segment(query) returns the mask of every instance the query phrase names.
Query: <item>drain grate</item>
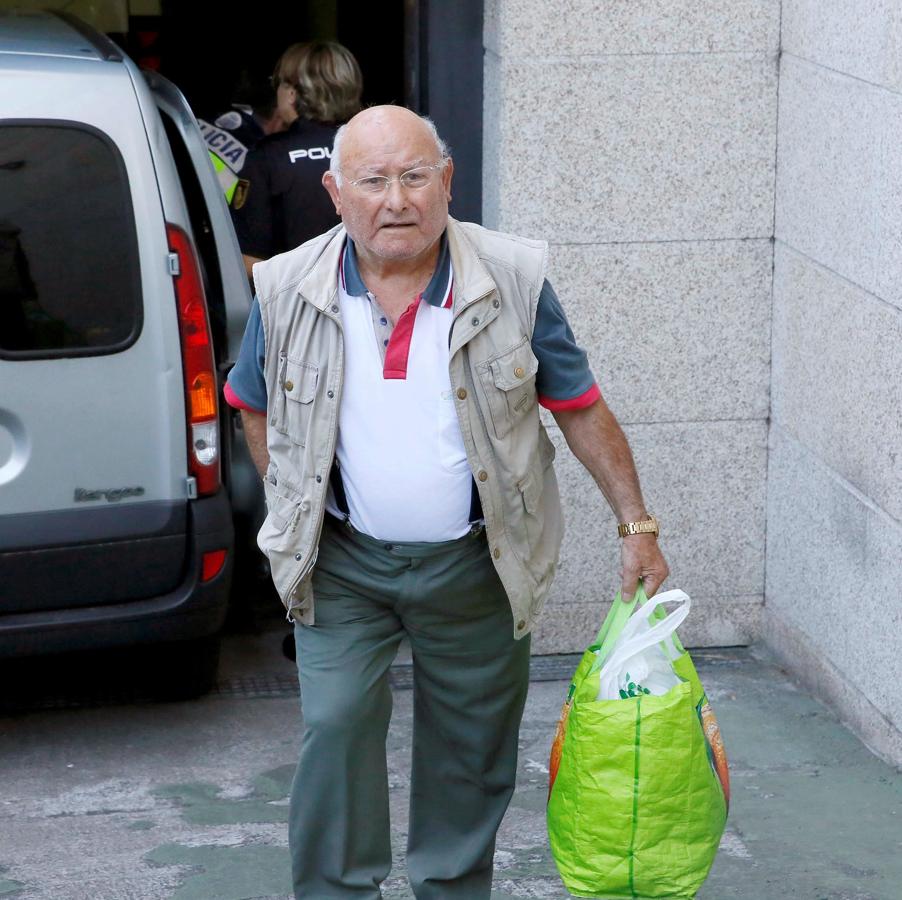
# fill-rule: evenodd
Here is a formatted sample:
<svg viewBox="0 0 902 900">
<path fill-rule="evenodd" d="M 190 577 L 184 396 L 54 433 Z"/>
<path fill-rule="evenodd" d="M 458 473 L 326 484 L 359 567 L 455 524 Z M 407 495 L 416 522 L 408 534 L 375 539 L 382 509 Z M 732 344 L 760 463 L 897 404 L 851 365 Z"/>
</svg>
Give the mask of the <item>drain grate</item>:
<svg viewBox="0 0 902 900">
<path fill-rule="evenodd" d="M 535 656 L 531 658 L 530 667 L 530 682 L 553 681 L 565 681 L 571 678 L 583 654 L 563 654 L 551 656 Z"/>
<path fill-rule="evenodd" d="M 211 693 L 220 695 L 247 698 L 273 698 L 295 696 L 299 694 L 297 677 L 292 675 L 272 675 L 270 676 L 251 676 L 231 678 L 217 683 L 216 687 Z"/>
<path fill-rule="evenodd" d="M 70 688 L 69 693 L 62 693 L 55 690 L 44 693 L 29 694 L 15 698 L 0 697 L 0 714 L 12 714 L 41 709 L 66 709 L 146 702 L 153 702 L 153 697 L 139 687 L 122 686 L 112 690 L 107 683 L 92 689 L 86 686 Z M 219 695 L 250 699 L 297 697 L 299 693 L 297 677 L 293 674 L 285 674 L 240 676 L 220 681 L 208 696 Z M 581 658 L 581 654 L 561 654 L 531 657 L 530 666 L 530 682 L 569 681 Z M 692 650 L 693 658 L 703 677 L 706 669 L 741 666 L 753 657 L 749 648 L 730 647 Z M 408 690 L 413 688 L 413 665 L 409 663 L 397 663 L 389 670 L 389 683 L 394 690 Z"/>
<path fill-rule="evenodd" d="M 251 676 L 231 678 L 218 683 L 213 693 L 221 695 L 248 698 L 275 698 L 299 695 L 297 678 L 292 675 L 272 675 L 270 676 Z M 581 654 L 566 654 L 568 655 L 532 657 L 530 668 L 530 681 L 556 681 L 569 679 L 580 659 Z M 413 688 L 413 665 L 409 663 L 400 663 L 392 666 L 389 672 L 389 681 L 392 688 L 398 690 L 408 690 Z"/>
</svg>

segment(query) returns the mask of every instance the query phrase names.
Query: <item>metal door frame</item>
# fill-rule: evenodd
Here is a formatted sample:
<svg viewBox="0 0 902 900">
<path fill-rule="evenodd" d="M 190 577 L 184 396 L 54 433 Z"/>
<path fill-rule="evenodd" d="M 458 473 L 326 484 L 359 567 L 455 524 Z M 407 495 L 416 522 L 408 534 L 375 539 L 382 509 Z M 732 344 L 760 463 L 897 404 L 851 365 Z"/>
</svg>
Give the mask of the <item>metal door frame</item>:
<svg viewBox="0 0 902 900">
<path fill-rule="evenodd" d="M 483 67 L 483 0 L 457 0 L 453 4 L 439 0 L 405 0 L 405 100 L 410 108 L 430 117 L 451 149 L 455 168 L 451 213 L 458 219 L 482 223 Z"/>
</svg>

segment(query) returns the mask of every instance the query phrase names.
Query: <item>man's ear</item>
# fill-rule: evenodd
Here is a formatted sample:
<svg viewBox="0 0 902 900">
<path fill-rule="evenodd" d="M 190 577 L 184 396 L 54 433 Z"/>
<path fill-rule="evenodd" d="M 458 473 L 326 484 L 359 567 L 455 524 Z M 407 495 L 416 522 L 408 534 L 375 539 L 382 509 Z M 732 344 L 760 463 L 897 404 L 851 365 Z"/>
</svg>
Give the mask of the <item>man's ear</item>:
<svg viewBox="0 0 902 900">
<path fill-rule="evenodd" d="M 332 200 L 337 215 L 341 216 L 341 203 L 339 190 L 335 180 L 335 176 L 331 171 L 327 170 L 323 175 L 322 180 L 323 185 Z"/>
<path fill-rule="evenodd" d="M 453 160 L 449 156 L 441 173 L 443 188 L 446 196 L 446 200 L 450 202 L 452 198 L 451 189 L 451 183 L 454 169 Z"/>
</svg>

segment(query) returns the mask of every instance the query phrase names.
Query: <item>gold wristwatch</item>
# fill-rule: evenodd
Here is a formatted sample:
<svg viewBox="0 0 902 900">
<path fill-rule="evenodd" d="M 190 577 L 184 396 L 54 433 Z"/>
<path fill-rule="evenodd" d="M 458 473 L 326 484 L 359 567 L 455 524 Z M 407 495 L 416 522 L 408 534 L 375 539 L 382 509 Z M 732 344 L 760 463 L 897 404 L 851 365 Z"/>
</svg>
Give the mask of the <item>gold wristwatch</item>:
<svg viewBox="0 0 902 900">
<path fill-rule="evenodd" d="M 621 538 L 626 536 L 647 533 L 652 533 L 656 538 L 659 534 L 659 524 L 657 519 L 653 514 L 648 514 L 646 519 L 640 521 L 623 523 L 618 524 L 618 534 Z"/>
</svg>

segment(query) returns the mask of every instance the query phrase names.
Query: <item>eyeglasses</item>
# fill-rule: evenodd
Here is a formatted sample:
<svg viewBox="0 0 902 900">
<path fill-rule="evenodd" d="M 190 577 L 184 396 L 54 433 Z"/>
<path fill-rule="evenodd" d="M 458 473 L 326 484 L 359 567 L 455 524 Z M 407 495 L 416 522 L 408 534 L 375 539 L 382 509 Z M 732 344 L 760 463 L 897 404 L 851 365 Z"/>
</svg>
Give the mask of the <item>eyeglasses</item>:
<svg viewBox="0 0 902 900">
<path fill-rule="evenodd" d="M 417 167 L 406 171 L 400 175 L 391 177 L 378 175 L 367 176 L 349 182 L 354 188 L 363 193 L 370 194 L 381 194 L 387 192 L 393 181 L 397 180 L 403 188 L 411 190 L 420 190 L 426 188 L 436 180 L 437 172 L 445 167 L 446 159 L 434 165 Z"/>
</svg>

